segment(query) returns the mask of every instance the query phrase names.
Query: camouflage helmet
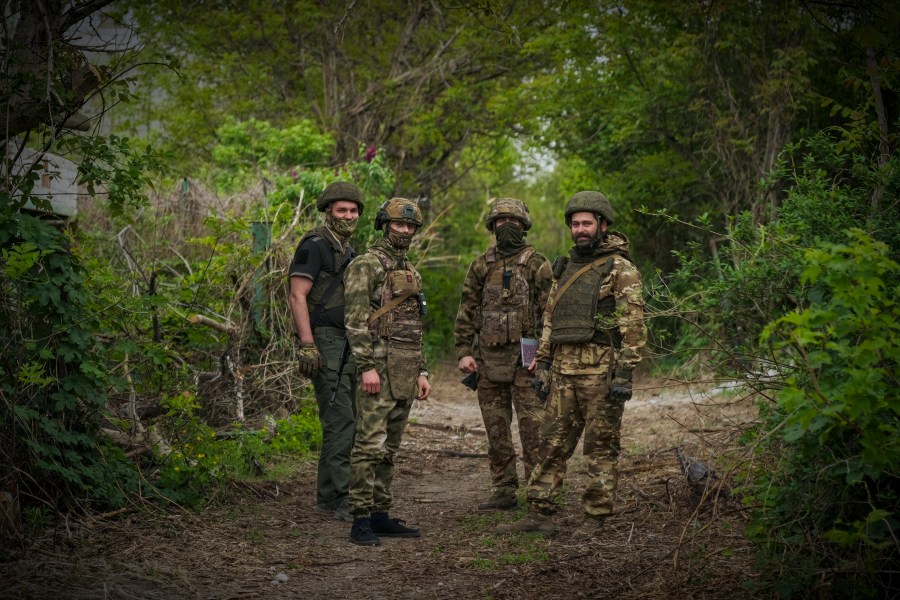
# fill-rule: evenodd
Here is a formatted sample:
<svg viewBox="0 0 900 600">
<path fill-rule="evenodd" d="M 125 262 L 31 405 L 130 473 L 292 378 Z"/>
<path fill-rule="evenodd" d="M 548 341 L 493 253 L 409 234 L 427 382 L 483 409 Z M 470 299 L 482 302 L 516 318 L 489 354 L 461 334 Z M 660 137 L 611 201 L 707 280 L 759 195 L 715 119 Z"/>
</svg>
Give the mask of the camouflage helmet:
<svg viewBox="0 0 900 600">
<path fill-rule="evenodd" d="M 532 224 L 527 206 L 522 201 L 511 198 L 495 198 L 492 204 L 486 220 L 486 226 L 489 231 L 493 231 L 495 223 L 500 217 L 510 217 L 519 220 L 522 224 L 524 231 L 528 231 L 531 228 Z"/>
<path fill-rule="evenodd" d="M 358 206 L 360 215 L 363 211 L 364 205 L 361 192 L 357 186 L 351 183 L 341 181 L 337 181 L 329 184 L 318 198 L 316 202 L 316 206 L 320 212 L 324 212 L 330 204 L 336 201 L 343 200 L 355 202 Z"/>
<path fill-rule="evenodd" d="M 375 230 L 383 230 L 388 223 L 394 221 L 410 223 L 417 227 L 421 227 L 424 221 L 421 211 L 415 201 L 409 199 L 396 197 L 384 202 L 378 210 L 375 219 L 374 226 Z"/>
<path fill-rule="evenodd" d="M 590 212 L 599 215 L 606 220 L 608 225 L 613 225 L 613 213 L 611 205 L 609 201 L 602 193 L 594 191 L 583 191 L 575 194 L 571 197 L 566 207 L 565 214 L 565 220 L 567 225 L 571 225 L 571 218 L 574 213 L 581 212 Z"/>
</svg>

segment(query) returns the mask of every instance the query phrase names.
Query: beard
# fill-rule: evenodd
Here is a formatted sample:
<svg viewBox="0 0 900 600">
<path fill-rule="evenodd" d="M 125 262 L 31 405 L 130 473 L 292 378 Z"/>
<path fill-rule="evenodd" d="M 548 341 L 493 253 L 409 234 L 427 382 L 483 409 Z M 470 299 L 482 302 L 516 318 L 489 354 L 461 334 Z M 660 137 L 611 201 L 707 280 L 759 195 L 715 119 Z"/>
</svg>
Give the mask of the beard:
<svg viewBox="0 0 900 600">
<path fill-rule="evenodd" d="M 596 246 L 596 245 L 599 240 L 599 236 L 593 236 L 582 234 L 578 236 L 572 235 L 573 241 L 576 247 L 584 250 L 591 249 Z"/>
</svg>

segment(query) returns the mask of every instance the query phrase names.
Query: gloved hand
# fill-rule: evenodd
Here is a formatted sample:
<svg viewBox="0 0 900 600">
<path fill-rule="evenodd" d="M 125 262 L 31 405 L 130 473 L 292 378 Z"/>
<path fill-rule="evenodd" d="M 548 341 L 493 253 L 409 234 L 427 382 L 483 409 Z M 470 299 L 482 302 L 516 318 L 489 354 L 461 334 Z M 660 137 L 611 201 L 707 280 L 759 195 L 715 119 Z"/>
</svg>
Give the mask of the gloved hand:
<svg viewBox="0 0 900 600">
<path fill-rule="evenodd" d="M 609 395 L 611 400 L 624 402 L 631 399 L 632 395 L 632 372 L 629 370 L 616 370 L 610 386 Z"/>
<path fill-rule="evenodd" d="M 299 370 L 301 374 L 311 379 L 322 366 L 322 361 L 319 353 L 314 343 L 301 343 L 298 344 Z"/>
<path fill-rule="evenodd" d="M 550 363 L 545 361 L 541 361 L 537 363 L 534 376 L 532 380 L 532 385 L 535 390 L 537 396 L 542 402 L 546 402 L 548 396 L 550 391 Z"/>
</svg>

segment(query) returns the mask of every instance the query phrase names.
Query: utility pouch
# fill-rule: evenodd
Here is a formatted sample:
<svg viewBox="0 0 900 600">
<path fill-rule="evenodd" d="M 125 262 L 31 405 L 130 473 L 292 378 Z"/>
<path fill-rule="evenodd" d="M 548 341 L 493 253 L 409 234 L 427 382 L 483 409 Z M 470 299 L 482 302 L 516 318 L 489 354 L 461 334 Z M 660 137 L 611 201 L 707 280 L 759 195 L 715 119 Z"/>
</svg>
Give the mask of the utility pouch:
<svg viewBox="0 0 900 600">
<path fill-rule="evenodd" d="M 502 310 L 493 310 L 482 308 L 482 327 L 479 333 L 479 343 L 484 346 L 494 346 L 518 343 L 521 338 L 523 324 L 521 311 L 514 309 L 508 311 Z"/>
<path fill-rule="evenodd" d="M 416 383 L 421 366 L 424 362 L 421 345 L 390 341 L 387 348 L 387 373 L 392 396 L 397 400 L 410 400 L 416 397 Z"/>
<path fill-rule="evenodd" d="M 513 383 L 519 365 L 520 353 L 518 344 L 515 345 L 491 346 L 484 346 L 480 347 L 481 361 L 480 374 L 489 381 L 495 383 Z"/>
<path fill-rule="evenodd" d="M 389 273 L 389 287 L 392 299 L 400 296 L 407 295 L 411 292 L 415 294 L 419 292 L 418 283 L 412 272 L 405 270 L 397 270 Z"/>
</svg>

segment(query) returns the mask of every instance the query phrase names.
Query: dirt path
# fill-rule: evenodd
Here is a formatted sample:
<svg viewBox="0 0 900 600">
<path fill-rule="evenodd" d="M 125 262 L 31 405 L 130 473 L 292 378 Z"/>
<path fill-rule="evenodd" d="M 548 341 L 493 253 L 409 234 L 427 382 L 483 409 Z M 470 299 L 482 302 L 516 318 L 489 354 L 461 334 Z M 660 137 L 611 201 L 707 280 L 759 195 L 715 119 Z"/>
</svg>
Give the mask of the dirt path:
<svg viewBox="0 0 900 600">
<path fill-rule="evenodd" d="M 331 598 L 387 599 L 456 598 L 750 598 L 740 582 L 751 577 L 749 547 L 741 535 L 743 511 L 726 493 L 700 503 L 682 478 L 672 448 L 677 445 L 693 456 L 723 455 L 734 446 L 736 432 L 754 413 L 748 402 L 713 401 L 699 391 L 639 379 L 638 391 L 625 410 L 618 512 L 597 536 L 583 534 L 579 501 L 584 476 L 579 450 L 571 462 L 565 507 L 557 518 L 558 532 L 551 536 L 526 535 L 496 536 L 491 531 L 497 524 L 520 518 L 524 511 L 481 513 L 472 510 L 488 491 L 485 438 L 475 395 L 461 386 L 451 367 L 440 369 L 432 400 L 416 406 L 396 462 L 394 514 L 424 531 L 420 539 L 385 539 L 380 547 L 362 548 L 348 543 L 349 526 L 311 512 L 316 465 L 308 464 L 287 484 L 261 483 L 234 487 L 228 501 L 200 514 L 132 511 L 110 518 L 64 523 L 27 549 L 6 553 L 0 568 L 0 598 L 152 599 Z"/>
</svg>

